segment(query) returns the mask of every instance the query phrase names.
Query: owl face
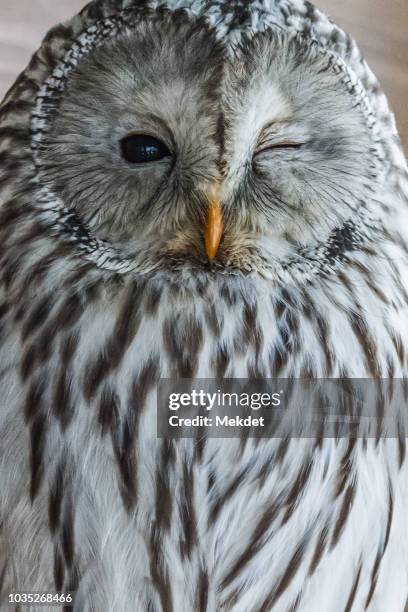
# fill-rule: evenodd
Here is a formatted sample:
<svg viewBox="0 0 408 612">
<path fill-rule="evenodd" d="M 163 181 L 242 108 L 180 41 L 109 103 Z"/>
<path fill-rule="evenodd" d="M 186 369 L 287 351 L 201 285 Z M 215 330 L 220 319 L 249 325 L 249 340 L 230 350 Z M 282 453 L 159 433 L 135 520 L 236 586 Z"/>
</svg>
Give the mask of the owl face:
<svg viewBox="0 0 408 612">
<path fill-rule="evenodd" d="M 135 26 L 93 50 L 71 73 L 41 149 L 43 181 L 74 211 L 90 232 L 127 254 L 143 253 L 166 266 L 168 262 L 205 267 L 214 264 L 225 269 L 253 270 L 260 264 L 290 258 L 294 249 L 326 239 L 334 229 L 339 227 L 366 202 L 375 179 L 372 135 L 365 116 L 329 55 L 309 39 L 270 30 L 241 40 L 239 45 L 225 47 L 202 19 L 194 21 L 179 12 L 146 17 Z M 213 241 L 212 254 L 207 241 Z"/>
</svg>

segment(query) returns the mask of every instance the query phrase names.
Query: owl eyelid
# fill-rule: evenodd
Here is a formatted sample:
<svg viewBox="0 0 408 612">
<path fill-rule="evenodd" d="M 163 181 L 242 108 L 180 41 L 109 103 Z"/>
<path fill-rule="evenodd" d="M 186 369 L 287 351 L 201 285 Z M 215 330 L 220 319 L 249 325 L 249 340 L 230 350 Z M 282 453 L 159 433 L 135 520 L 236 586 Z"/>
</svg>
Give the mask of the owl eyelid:
<svg viewBox="0 0 408 612">
<path fill-rule="evenodd" d="M 289 140 L 278 142 L 265 145 L 255 151 L 254 156 L 264 153 L 271 150 L 290 149 L 300 149 L 305 143 L 296 141 Z"/>
<path fill-rule="evenodd" d="M 164 144 L 170 151 L 172 154 L 173 144 L 169 139 L 164 137 L 153 130 L 145 129 L 135 129 L 124 133 L 120 139 L 121 142 L 127 138 L 134 137 L 147 137 L 152 138 Z"/>
</svg>

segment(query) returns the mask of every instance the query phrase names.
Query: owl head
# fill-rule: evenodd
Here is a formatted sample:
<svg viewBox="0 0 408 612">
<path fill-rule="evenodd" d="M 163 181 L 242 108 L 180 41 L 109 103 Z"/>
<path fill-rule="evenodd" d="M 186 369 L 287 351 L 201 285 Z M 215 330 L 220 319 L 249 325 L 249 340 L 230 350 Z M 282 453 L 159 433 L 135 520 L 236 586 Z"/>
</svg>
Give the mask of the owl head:
<svg viewBox="0 0 408 612">
<path fill-rule="evenodd" d="M 88 237 L 140 270 L 184 269 L 235 274 L 270 271 L 320 249 L 322 245 L 335 244 L 332 254 L 346 245 L 352 227 L 381 200 L 386 162 L 377 116 L 367 87 L 339 51 L 345 44 L 344 36 L 320 36 L 315 12 L 299 21 L 298 9 L 289 17 L 282 4 L 271 0 L 260 10 L 258 3 L 177 1 L 164 3 L 125 3 L 113 13 L 108 2 L 93 3 L 100 11 L 70 46 L 42 87 L 33 116 L 34 150 L 40 184 Z"/>
</svg>

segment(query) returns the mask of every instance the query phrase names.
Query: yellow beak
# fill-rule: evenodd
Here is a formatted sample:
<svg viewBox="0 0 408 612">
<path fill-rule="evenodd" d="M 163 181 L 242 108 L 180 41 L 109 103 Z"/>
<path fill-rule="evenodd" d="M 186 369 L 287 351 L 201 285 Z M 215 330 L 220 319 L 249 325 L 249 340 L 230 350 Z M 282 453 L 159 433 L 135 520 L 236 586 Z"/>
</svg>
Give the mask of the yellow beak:
<svg viewBox="0 0 408 612">
<path fill-rule="evenodd" d="M 212 261 L 216 257 L 222 236 L 223 230 L 223 222 L 221 206 L 219 198 L 215 195 L 210 198 L 210 202 L 205 233 L 205 247 L 209 261 Z"/>
</svg>

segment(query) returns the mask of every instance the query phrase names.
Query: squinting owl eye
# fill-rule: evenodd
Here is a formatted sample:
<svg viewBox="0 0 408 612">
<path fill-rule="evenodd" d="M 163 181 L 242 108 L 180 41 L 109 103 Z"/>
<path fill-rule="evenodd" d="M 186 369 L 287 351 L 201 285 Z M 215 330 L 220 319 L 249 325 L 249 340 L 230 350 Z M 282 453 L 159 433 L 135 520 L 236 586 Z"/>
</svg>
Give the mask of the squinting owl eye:
<svg viewBox="0 0 408 612">
<path fill-rule="evenodd" d="M 122 139 L 121 144 L 121 149 L 122 157 L 128 162 L 134 164 L 143 164 L 158 161 L 166 157 L 171 155 L 169 150 L 163 142 L 149 135 L 143 134 L 130 134 Z"/>
<path fill-rule="evenodd" d="M 284 141 L 275 143 L 268 145 L 266 145 L 255 151 L 255 156 L 270 151 L 276 151 L 288 149 L 291 150 L 295 150 L 301 148 L 304 143 L 299 142 L 295 141 L 291 141 L 287 140 L 289 141 Z"/>
</svg>

